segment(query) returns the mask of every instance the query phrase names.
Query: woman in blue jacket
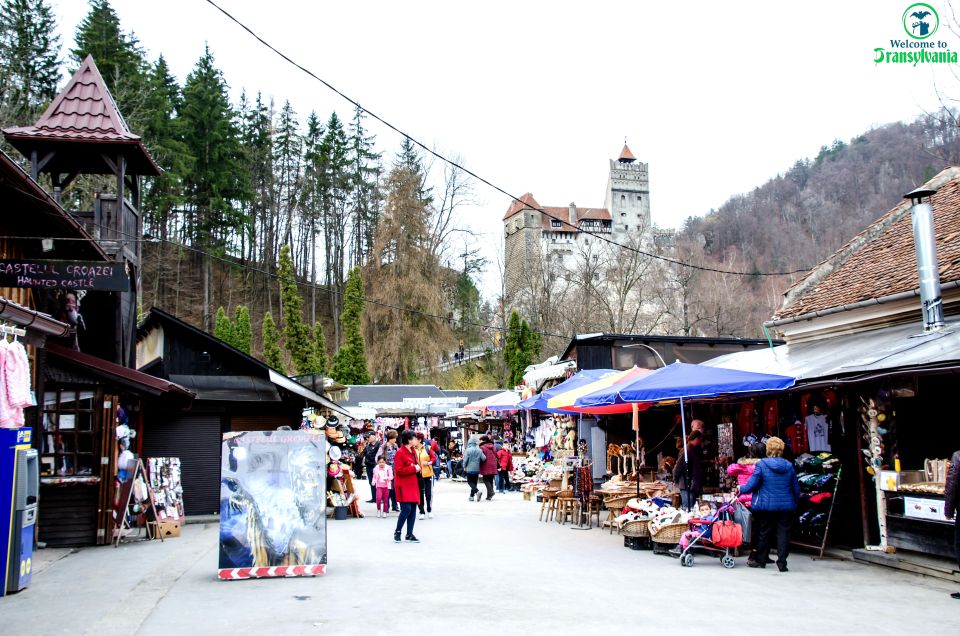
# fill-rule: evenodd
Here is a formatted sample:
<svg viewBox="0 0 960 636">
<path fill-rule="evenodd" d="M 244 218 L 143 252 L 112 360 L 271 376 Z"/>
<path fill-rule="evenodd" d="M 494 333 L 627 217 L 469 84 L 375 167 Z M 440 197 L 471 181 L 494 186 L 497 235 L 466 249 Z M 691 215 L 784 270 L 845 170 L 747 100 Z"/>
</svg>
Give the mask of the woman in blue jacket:
<svg viewBox="0 0 960 636">
<path fill-rule="evenodd" d="M 769 557 L 771 537 L 775 528 L 776 532 L 778 558 L 776 562 L 780 572 L 787 572 L 790 530 L 800 495 L 799 483 L 792 463 L 782 457 L 785 444 L 780 438 L 772 437 L 767 440 L 766 449 L 767 457 L 757 463 L 753 474 L 747 483 L 740 488 L 740 493 L 753 494 L 752 505 L 752 512 L 757 523 L 759 533 L 756 556 L 748 562 L 748 566 L 764 568 Z"/>
</svg>

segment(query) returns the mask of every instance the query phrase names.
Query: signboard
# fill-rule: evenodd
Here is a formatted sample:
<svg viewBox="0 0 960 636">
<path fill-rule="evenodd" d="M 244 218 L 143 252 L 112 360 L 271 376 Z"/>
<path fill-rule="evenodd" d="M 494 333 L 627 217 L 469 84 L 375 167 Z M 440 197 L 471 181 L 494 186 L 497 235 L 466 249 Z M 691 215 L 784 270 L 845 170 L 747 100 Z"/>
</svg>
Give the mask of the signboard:
<svg viewBox="0 0 960 636">
<path fill-rule="evenodd" d="M 130 291 L 130 281 L 123 263 L 109 262 L 43 261 L 12 259 L 1 259 L 0 264 L 0 287 L 72 290 Z"/>
<path fill-rule="evenodd" d="M 311 576 L 324 573 L 326 565 L 326 440 L 324 433 L 304 431 L 252 431 L 223 435 L 221 466 L 219 578 L 223 580 L 270 577 Z"/>
</svg>

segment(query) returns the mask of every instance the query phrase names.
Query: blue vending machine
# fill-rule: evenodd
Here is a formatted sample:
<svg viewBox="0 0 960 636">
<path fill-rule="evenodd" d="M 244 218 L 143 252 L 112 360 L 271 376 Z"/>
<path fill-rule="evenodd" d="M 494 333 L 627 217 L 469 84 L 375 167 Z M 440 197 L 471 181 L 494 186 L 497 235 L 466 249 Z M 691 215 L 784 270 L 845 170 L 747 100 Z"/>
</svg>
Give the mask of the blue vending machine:
<svg viewBox="0 0 960 636">
<path fill-rule="evenodd" d="M 9 429 L 0 428 L 0 575 L 4 575 L 0 583 L 0 596 L 24 589 L 29 585 L 32 569 L 32 557 L 39 485 L 39 464 L 37 451 L 31 447 L 31 428 Z"/>
</svg>

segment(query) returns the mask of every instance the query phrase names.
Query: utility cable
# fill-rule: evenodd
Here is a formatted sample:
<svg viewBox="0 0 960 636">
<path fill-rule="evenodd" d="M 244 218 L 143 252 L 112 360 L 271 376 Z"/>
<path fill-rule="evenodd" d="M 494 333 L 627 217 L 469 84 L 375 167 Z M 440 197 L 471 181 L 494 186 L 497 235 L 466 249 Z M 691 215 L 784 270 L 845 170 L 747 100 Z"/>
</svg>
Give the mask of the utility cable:
<svg viewBox="0 0 960 636">
<path fill-rule="evenodd" d="M 441 154 L 365 107 L 272 45 L 241 21 L 212 0 L 204 0 L 209 4 L 263 45 L 287 62 L 327 88 L 355 107 L 393 131 L 409 140 L 424 151 L 454 168 L 463 172 L 496 191 L 525 206 L 540 213 L 550 219 L 569 225 L 569 221 L 555 216 L 536 206 L 531 206 L 514 195 L 471 170 Z M 810 268 L 781 272 L 752 272 L 722 269 L 692 264 L 623 244 L 591 230 L 578 228 L 578 231 L 620 248 L 651 258 L 684 267 L 714 273 L 750 277 L 785 276 L 806 273 Z"/>
</svg>

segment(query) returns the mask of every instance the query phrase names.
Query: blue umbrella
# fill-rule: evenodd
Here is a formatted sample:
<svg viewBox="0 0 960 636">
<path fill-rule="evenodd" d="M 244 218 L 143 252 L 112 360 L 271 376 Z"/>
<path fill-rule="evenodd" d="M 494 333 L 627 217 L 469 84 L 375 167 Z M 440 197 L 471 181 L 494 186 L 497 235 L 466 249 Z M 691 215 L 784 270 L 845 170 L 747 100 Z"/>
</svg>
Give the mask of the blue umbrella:
<svg viewBox="0 0 960 636">
<path fill-rule="evenodd" d="M 576 399 L 575 406 L 592 406 L 636 402 L 657 402 L 680 400 L 682 434 L 686 440 L 686 431 L 683 404 L 684 399 L 716 397 L 720 395 L 782 390 L 792 387 L 797 379 L 793 377 L 749 372 L 730 369 L 677 362 L 637 379 L 628 385 L 599 390 Z M 685 443 L 684 455 L 687 459 L 687 448 Z"/>
<path fill-rule="evenodd" d="M 536 410 L 567 415 L 568 411 L 548 408 L 547 403 L 549 399 L 557 395 L 593 382 L 609 374 L 618 373 L 614 369 L 594 369 L 581 371 L 561 383 L 525 400 L 519 402 L 518 407 L 525 410 Z"/>
</svg>

